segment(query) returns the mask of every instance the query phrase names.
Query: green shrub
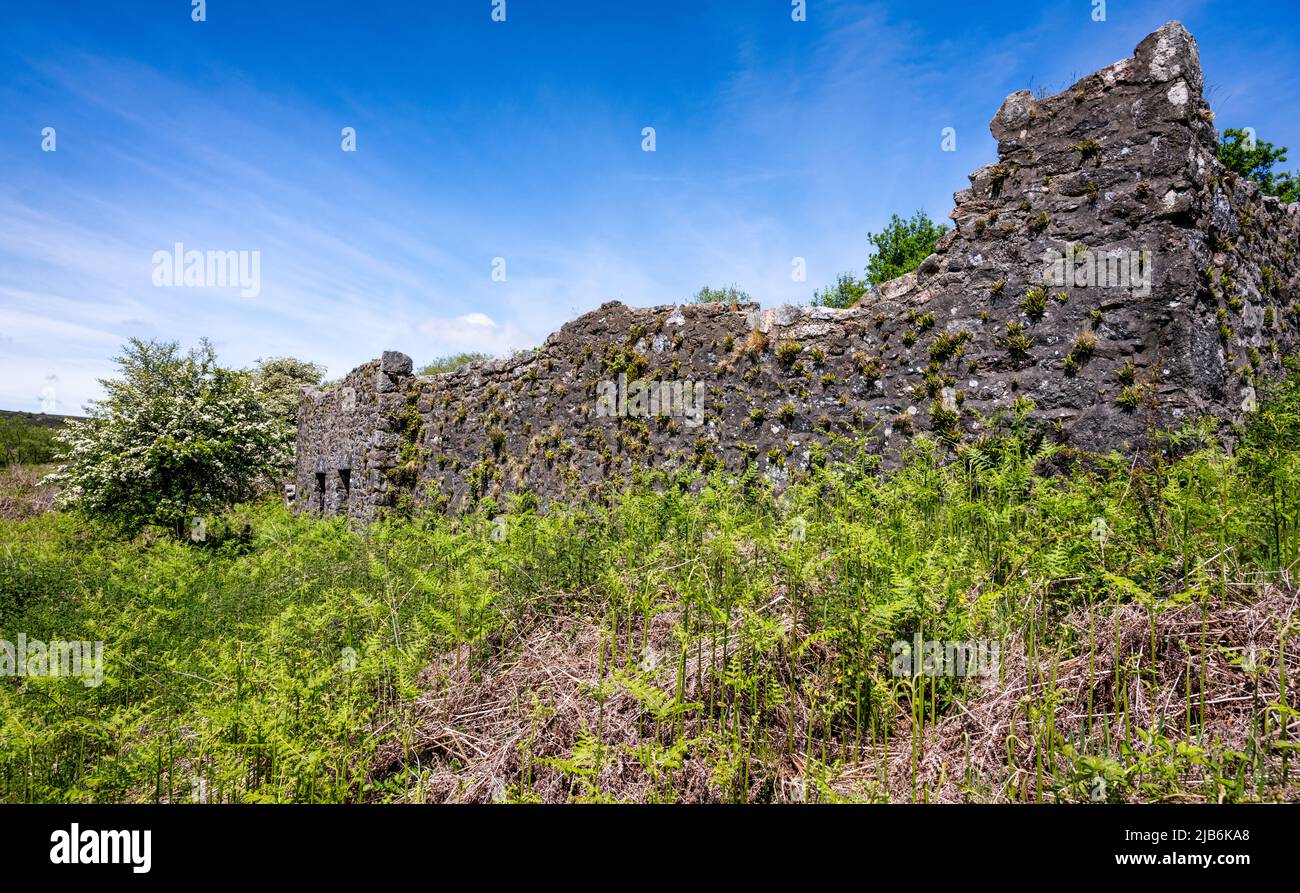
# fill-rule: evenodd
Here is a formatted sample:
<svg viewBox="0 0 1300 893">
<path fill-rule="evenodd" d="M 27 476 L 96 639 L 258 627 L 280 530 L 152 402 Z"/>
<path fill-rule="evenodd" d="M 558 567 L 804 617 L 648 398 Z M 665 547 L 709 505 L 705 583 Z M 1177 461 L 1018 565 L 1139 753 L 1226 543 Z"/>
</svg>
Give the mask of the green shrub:
<svg viewBox="0 0 1300 893">
<path fill-rule="evenodd" d="M 752 302 L 750 295 L 733 284 L 716 289 L 706 286 L 697 291 L 692 298 L 692 303 L 725 303 L 730 304 Z"/>
<path fill-rule="evenodd" d="M 464 352 L 437 358 L 417 370 L 418 375 L 433 375 L 453 371 L 469 363 L 491 359 L 489 354 L 474 352 Z"/>
</svg>

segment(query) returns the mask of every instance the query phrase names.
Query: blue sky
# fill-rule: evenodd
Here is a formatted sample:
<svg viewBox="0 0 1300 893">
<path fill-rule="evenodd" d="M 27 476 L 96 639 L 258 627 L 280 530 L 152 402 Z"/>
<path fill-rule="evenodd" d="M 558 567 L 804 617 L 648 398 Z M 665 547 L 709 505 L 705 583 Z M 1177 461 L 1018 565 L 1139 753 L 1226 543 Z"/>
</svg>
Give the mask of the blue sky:
<svg viewBox="0 0 1300 893">
<path fill-rule="evenodd" d="M 208 0 L 206 22 L 192 22 L 190 0 L 2 4 L 0 26 L 0 408 L 79 412 L 127 337 L 213 342 L 231 366 L 283 354 L 314 360 L 337 376 L 389 347 L 422 361 L 463 349 L 502 353 L 540 343 L 563 322 L 612 298 L 640 306 L 685 300 L 702 285 L 735 283 L 766 305 L 804 301 L 843 270 L 861 271 L 867 256 L 866 233 L 918 207 L 943 221 L 968 173 L 995 158 L 987 125 L 1006 93 L 1042 85 L 1054 90 L 1129 54 L 1140 39 L 1169 19 L 1181 19 L 1197 37 L 1219 126 L 1254 126 L 1262 138 L 1291 147 L 1300 167 L 1300 11 L 1294 2 L 1109 2 L 1104 23 L 1091 21 L 1092 0 L 1004 3 L 807 1 L 807 21 L 792 22 L 790 0 L 709 2 L 506 0 L 506 22 L 492 22 L 492 0 L 300 2 Z M 155 288 L 153 255 L 179 242 L 188 249 L 259 251 L 261 292 L 246 298 L 235 288 Z M 355 127 L 357 152 L 341 151 L 343 127 Z M 944 127 L 957 129 L 957 151 L 940 150 Z M 45 127 L 55 127 L 57 151 L 41 151 Z M 656 128 L 656 152 L 641 151 L 646 126 Z M 805 258 L 807 281 L 791 281 L 795 257 Z M 504 258 L 506 281 L 493 281 L 493 258 Z"/>
</svg>

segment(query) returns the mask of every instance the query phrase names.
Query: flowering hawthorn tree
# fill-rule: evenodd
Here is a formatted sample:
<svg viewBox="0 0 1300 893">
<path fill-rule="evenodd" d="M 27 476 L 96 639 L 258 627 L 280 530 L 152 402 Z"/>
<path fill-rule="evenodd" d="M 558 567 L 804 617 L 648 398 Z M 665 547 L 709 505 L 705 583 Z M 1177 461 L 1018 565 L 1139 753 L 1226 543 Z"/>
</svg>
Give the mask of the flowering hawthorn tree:
<svg viewBox="0 0 1300 893">
<path fill-rule="evenodd" d="M 132 532 L 155 524 L 181 535 L 193 519 L 253 497 L 260 479 L 285 472 L 292 460 L 292 436 L 282 420 L 260 399 L 251 373 L 219 367 L 213 347 L 205 338 L 196 349 L 182 353 L 175 342 L 131 340 L 117 359 L 122 376 L 100 381 L 107 396 L 89 407 L 90 418 L 69 424 L 59 436 L 64 454 L 61 466 L 48 480 L 62 488 L 59 507 L 108 520 Z"/>
</svg>

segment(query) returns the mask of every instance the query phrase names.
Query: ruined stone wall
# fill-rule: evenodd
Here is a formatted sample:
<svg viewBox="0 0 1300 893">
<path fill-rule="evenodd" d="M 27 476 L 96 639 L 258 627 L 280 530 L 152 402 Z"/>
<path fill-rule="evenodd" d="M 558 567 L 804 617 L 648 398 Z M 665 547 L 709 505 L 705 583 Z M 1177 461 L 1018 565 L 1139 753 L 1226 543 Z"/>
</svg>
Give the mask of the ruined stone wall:
<svg viewBox="0 0 1300 893">
<path fill-rule="evenodd" d="M 328 389 L 306 389 L 299 409 L 295 482 L 287 495 L 295 509 L 329 515 L 343 513 L 360 518 L 371 518 L 379 507 L 392 506 L 395 495 L 391 481 L 402 446 L 406 390 L 412 376 L 411 358 L 396 352 L 385 352 L 384 356 L 354 369 L 343 381 Z"/>
<path fill-rule="evenodd" d="M 1172 22 L 1142 41 L 1133 56 L 1085 78 L 1063 93 L 1038 100 L 1025 91 L 1008 96 L 992 122 L 999 160 L 971 174 L 971 187 L 955 194 L 954 227 L 917 272 L 873 289 L 852 309 L 702 305 L 629 308 L 614 301 L 567 324 L 536 351 L 435 376 L 413 377 L 409 358 L 391 353 L 358 368 L 330 390 L 306 392 L 300 414 L 296 506 L 371 518 L 377 510 L 419 506 L 456 507 L 526 489 L 551 499 L 583 494 L 638 467 L 756 469 L 779 484 L 856 441 L 890 461 L 920 431 L 952 444 L 977 438 L 1022 397 L 1033 402 L 1033 414 L 1062 444 L 1086 450 L 1141 450 L 1152 431 L 1208 414 L 1236 424 L 1253 402 L 1256 377 L 1276 374 L 1300 327 L 1300 205 L 1285 206 L 1219 165 L 1196 46 L 1182 26 Z M 660 415 L 638 399 L 637 380 L 695 385 Z M 1109 276 L 1089 278 L 1086 271 L 1109 263 Z M 1071 282 L 1057 278 L 1068 260 Z"/>
</svg>

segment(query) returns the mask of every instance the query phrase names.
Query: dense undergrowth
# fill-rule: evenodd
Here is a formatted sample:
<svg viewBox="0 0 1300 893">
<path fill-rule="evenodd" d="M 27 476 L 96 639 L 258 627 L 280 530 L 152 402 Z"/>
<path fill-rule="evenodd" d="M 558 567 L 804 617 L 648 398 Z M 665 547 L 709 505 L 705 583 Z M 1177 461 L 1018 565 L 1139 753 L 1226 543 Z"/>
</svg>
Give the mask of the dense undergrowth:
<svg viewBox="0 0 1300 893">
<path fill-rule="evenodd" d="M 50 463 L 58 453 L 58 446 L 54 438 L 58 426 L 34 422 L 17 413 L 0 413 L 0 469 L 10 465 Z"/>
<path fill-rule="evenodd" d="M 144 536 L 128 541 L 83 518 L 55 513 L 0 524 L 0 639 L 103 640 L 106 670 L 98 688 L 68 678 L 0 678 L 0 801 L 717 800 L 1282 800 L 1298 796 L 1293 754 L 1300 727 L 1295 678 L 1300 665 L 1293 573 L 1300 550 L 1300 386 L 1294 378 L 1277 388 L 1232 454 L 1191 429 L 1166 444 L 1180 459 L 1070 456 L 1020 427 L 943 463 L 938 446 L 920 437 L 900 471 L 880 475 L 868 460 L 822 469 L 776 496 L 756 478 L 711 478 L 695 489 L 647 476 L 613 503 L 534 509 L 529 500 L 452 519 L 436 516 L 351 529 L 344 521 L 292 516 L 275 503 L 237 509 L 200 545 Z M 993 641 L 1001 651 L 989 676 L 898 675 L 891 666 L 895 641 Z"/>
</svg>

